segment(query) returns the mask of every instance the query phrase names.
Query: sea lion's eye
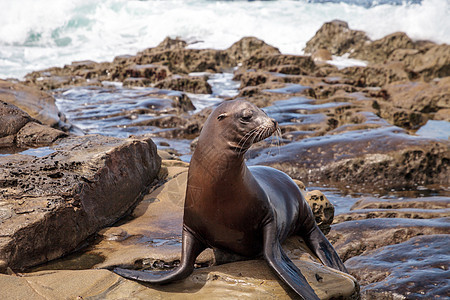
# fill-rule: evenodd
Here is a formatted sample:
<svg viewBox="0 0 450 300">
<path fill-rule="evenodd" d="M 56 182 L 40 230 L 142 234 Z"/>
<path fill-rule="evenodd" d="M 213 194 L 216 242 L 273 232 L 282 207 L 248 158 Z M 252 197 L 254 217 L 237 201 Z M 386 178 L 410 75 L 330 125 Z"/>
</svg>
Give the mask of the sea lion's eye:
<svg viewBox="0 0 450 300">
<path fill-rule="evenodd" d="M 252 116 L 253 115 L 249 115 L 247 116 L 243 116 L 240 118 L 244 121 L 249 122 L 251 120 Z"/>
<path fill-rule="evenodd" d="M 241 120 L 245 122 L 249 122 L 252 119 L 253 113 L 251 110 L 247 110 L 242 113 Z"/>
</svg>

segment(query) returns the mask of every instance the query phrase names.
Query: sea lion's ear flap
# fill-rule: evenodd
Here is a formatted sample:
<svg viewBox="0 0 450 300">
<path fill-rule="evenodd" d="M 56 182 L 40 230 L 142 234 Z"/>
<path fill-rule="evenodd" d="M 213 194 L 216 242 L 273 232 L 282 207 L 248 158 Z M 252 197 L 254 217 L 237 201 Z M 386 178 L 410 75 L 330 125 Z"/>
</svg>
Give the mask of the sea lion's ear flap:
<svg viewBox="0 0 450 300">
<path fill-rule="evenodd" d="M 225 113 L 220 114 L 217 118 L 219 121 L 223 120 L 226 116 L 227 118 L 227 114 Z"/>
</svg>

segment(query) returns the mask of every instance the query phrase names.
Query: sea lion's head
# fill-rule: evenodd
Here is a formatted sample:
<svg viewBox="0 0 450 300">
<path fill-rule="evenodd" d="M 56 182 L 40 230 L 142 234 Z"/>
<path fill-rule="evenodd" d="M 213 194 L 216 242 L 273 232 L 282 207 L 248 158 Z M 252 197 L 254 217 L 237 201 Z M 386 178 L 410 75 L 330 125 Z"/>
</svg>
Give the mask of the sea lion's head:
<svg viewBox="0 0 450 300">
<path fill-rule="evenodd" d="M 265 139 L 273 134 L 277 130 L 278 126 L 277 122 L 271 118 L 262 110 L 250 102 L 242 100 L 223 101 L 213 112 L 212 112 L 204 126 L 200 139 L 206 142 L 209 140 L 212 141 L 212 135 L 215 143 L 219 140 L 224 141 L 226 146 L 235 149 L 240 155 L 246 152 L 253 144 Z"/>
</svg>

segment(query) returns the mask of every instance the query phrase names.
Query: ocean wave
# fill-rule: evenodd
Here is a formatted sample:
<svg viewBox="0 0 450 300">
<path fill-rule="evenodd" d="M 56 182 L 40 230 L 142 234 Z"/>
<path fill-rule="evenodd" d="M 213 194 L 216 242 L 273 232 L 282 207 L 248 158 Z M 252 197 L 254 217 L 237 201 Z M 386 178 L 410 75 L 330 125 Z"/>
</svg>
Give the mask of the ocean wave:
<svg viewBox="0 0 450 300">
<path fill-rule="evenodd" d="M 450 43 L 449 1 L 445 0 L 399 1 L 368 0 L 357 6 L 353 0 L 341 1 L 220 1 L 192 0 L 186 1 L 78 0 L 69 2 L 56 0 L 35 1 L 31 0 L 12 1 L 0 0 L 0 5 L 7 8 L 0 11 L 0 77 L 21 77 L 30 71 L 52 66 L 61 66 L 76 60 L 90 59 L 98 61 L 110 60 L 115 56 L 123 54 L 133 54 L 145 48 L 155 46 L 167 36 L 183 38 L 196 43 L 190 46 L 196 48 L 226 48 L 244 36 L 255 36 L 277 47 L 284 53 L 301 54 L 306 42 L 311 38 L 324 22 L 336 19 L 347 21 L 352 29 L 365 30 L 372 39 L 380 38 L 395 31 L 404 31 L 414 39 L 426 39 L 441 43 Z"/>
</svg>

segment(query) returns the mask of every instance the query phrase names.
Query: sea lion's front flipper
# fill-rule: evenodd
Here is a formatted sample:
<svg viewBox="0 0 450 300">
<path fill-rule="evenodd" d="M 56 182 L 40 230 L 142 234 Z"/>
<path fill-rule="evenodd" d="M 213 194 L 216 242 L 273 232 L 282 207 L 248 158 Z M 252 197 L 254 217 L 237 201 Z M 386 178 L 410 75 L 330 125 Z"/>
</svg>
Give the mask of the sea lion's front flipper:
<svg viewBox="0 0 450 300">
<path fill-rule="evenodd" d="M 155 271 L 153 272 L 139 271 L 120 268 L 116 268 L 112 271 L 126 278 L 144 282 L 163 284 L 178 280 L 184 279 L 192 273 L 196 257 L 206 248 L 203 243 L 198 240 L 197 238 L 184 227 L 183 226 L 182 245 L 182 252 L 180 265 L 173 270 L 167 271 Z"/>
<path fill-rule="evenodd" d="M 264 256 L 271 269 L 275 272 L 280 279 L 284 282 L 302 298 L 307 300 L 314 299 L 319 299 L 316 294 L 300 271 L 284 252 L 279 241 L 275 222 L 272 221 L 264 227 Z"/>
<path fill-rule="evenodd" d="M 348 273 L 347 269 L 332 245 L 324 235 L 317 225 L 311 232 L 310 232 L 308 236 L 303 236 L 304 240 L 308 246 L 325 265 L 343 272 Z"/>
</svg>

